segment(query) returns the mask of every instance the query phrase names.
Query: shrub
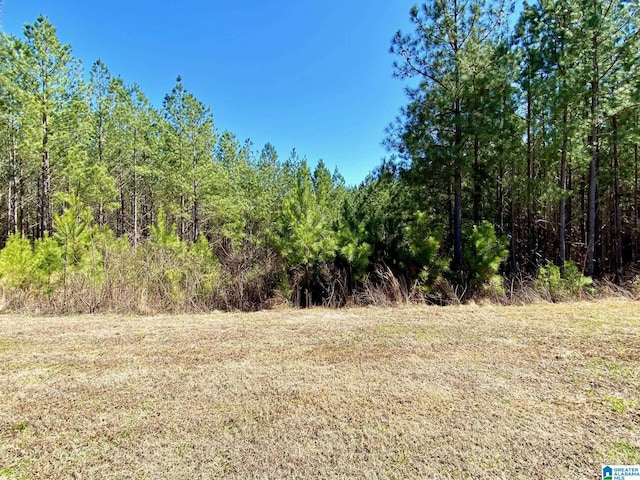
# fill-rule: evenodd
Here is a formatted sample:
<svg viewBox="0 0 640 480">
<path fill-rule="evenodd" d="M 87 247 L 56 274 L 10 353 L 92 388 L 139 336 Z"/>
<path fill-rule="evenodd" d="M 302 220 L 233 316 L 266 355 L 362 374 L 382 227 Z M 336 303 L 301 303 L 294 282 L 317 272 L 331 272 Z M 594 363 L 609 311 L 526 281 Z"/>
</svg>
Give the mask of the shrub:
<svg viewBox="0 0 640 480">
<path fill-rule="evenodd" d="M 572 298 L 580 298 L 584 294 L 585 288 L 593 284 L 590 277 L 584 276 L 575 263 L 571 261 L 565 262 L 564 275 L 559 267 L 549 260 L 544 267 L 540 267 L 538 273 L 537 284 L 538 290 L 545 294 L 553 301 L 562 300 Z"/>
<path fill-rule="evenodd" d="M 93 250 L 92 239 L 96 229 L 93 225 L 93 218 L 90 207 L 84 205 L 76 193 L 59 195 L 66 206 L 62 215 L 55 215 L 53 224 L 54 238 L 59 244 L 63 251 L 63 259 L 66 267 L 82 267 L 87 254 Z"/>
<path fill-rule="evenodd" d="M 405 227 L 405 234 L 404 263 L 406 268 L 416 267 L 418 270 L 418 277 L 424 291 L 430 291 L 433 283 L 445 272 L 448 270 L 450 259 L 440 257 L 440 248 L 439 233 L 433 231 L 430 225 L 430 220 L 424 212 L 418 211 L 414 214 L 413 221 Z"/>
<path fill-rule="evenodd" d="M 0 281 L 2 285 L 8 288 L 23 288 L 28 286 L 32 283 L 33 274 L 36 268 L 37 261 L 30 241 L 17 233 L 10 235 L 5 246 L 0 252 Z"/>
<path fill-rule="evenodd" d="M 34 242 L 34 257 L 35 267 L 32 279 L 34 283 L 43 288 L 47 293 L 51 293 L 53 287 L 59 283 L 61 277 L 60 274 L 63 268 L 63 250 L 55 240 L 47 235 L 45 237 Z"/>
<path fill-rule="evenodd" d="M 370 256 L 372 252 L 372 248 L 370 244 L 363 240 L 365 237 L 365 232 L 364 227 L 360 225 L 356 231 L 345 227 L 339 230 L 338 235 L 338 251 L 339 255 L 349 266 L 354 277 L 359 280 L 363 280 L 370 262 Z"/>
<path fill-rule="evenodd" d="M 486 220 L 479 225 L 474 226 L 470 234 L 464 250 L 464 259 L 469 268 L 469 274 L 470 286 L 475 289 L 482 288 L 485 292 L 489 291 L 493 293 L 504 293 L 502 285 L 502 277 L 498 275 L 499 268 L 503 262 L 507 259 L 509 252 L 506 247 L 508 243 L 505 237 L 497 235 L 494 226 Z"/>
</svg>

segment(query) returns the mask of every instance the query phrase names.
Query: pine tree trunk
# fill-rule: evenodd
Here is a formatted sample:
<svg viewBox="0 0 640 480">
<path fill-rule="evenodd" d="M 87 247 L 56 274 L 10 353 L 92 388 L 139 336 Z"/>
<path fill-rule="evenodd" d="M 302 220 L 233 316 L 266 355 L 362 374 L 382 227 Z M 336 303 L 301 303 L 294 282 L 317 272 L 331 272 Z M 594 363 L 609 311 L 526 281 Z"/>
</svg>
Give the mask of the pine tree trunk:
<svg viewBox="0 0 640 480">
<path fill-rule="evenodd" d="M 7 205 L 6 232 L 7 237 L 13 233 L 14 226 L 13 219 L 13 211 L 14 207 L 12 203 L 14 199 L 13 187 L 15 184 L 15 173 L 11 172 L 11 177 L 7 183 Z M 9 163 L 12 164 L 11 158 Z"/>
<path fill-rule="evenodd" d="M 185 235 L 185 217 L 186 207 L 185 190 L 183 186 L 184 173 L 184 163 L 183 154 L 182 139 L 180 140 L 179 155 L 179 170 L 180 172 L 179 187 L 180 194 L 179 199 L 178 230 L 180 240 L 186 240 Z"/>
<path fill-rule="evenodd" d="M 497 223 L 500 228 L 500 233 L 503 233 L 505 231 L 504 218 L 504 202 L 505 198 L 504 189 L 504 166 L 501 158 L 499 165 L 498 177 L 496 181 L 496 211 Z"/>
<path fill-rule="evenodd" d="M 192 218 L 193 230 L 193 242 L 196 242 L 198 240 L 199 232 L 199 223 L 198 210 L 199 204 L 198 206 L 197 187 L 197 182 L 193 182 L 193 193 L 194 197 L 193 206 Z"/>
<path fill-rule="evenodd" d="M 571 260 L 572 256 L 572 251 L 573 225 L 573 202 L 572 197 L 566 198 L 566 238 L 569 241 L 565 243 L 566 253 L 566 261 Z M 573 184 L 572 169 L 568 164 L 567 169 L 567 189 L 570 193 L 573 188 Z"/>
<path fill-rule="evenodd" d="M 9 141 L 9 149 L 8 153 L 9 157 L 10 173 L 10 177 L 7 183 L 7 237 L 17 230 L 17 216 L 18 206 L 16 201 L 17 199 L 18 181 L 17 179 L 18 175 L 17 156 L 13 131 L 14 127 L 13 122 L 10 126 Z"/>
<path fill-rule="evenodd" d="M 532 104 L 533 100 L 530 84 L 527 93 L 526 135 L 527 137 L 527 173 L 526 196 L 526 226 L 527 238 L 526 240 L 528 260 L 533 260 L 533 251 L 532 253 L 535 232 L 533 222 L 533 195 L 532 191 L 533 173 L 533 160 L 534 154 L 533 149 L 532 126 Z M 530 83 L 532 79 L 530 76 Z"/>
<path fill-rule="evenodd" d="M 474 157 L 473 164 L 474 184 L 473 199 L 473 220 L 474 224 L 479 225 L 481 218 L 482 187 L 482 179 L 479 162 L 479 139 L 477 133 L 474 134 L 473 147 L 473 153 Z"/>
<path fill-rule="evenodd" d="M 462 255 L 463 251 L 462 244 L 462 158 L 461 159 L 463 138 L 462 133 L 460 86 L 461 81 L 459 67 L 456 61 L 455 72 L 454 131 L 454 228 L 453 236 L 454 246 L 453 264 L 455 269 L 461 270 L 462 264 Z M 458 35 L 458 15 L 459 13 L 457 0 L 453 0 L 453 52 L 456 58 L 459 52 Z"/>
<path fill-rule="evenodd" d="M 126 210 L 125 193 L 125 189 L 124 174 L 121 172 L 119 180 L 119 194 L 120 206 L 118 216 L 117 228 L 117 232 L 118 236 L 124 235 L 125 231 L 125 218 Z"/>
<path fill-rule="evenodd" d="M 137 149 L 134 149 L 133 158 L 133 223 L 133 242 L 134 248 L 137 247 L 138 239 L 139 235 L 138 228 L 138 193 L 137 164 Z M 144 162 L 144 155 L 143 160 Z"/>
<path fill-rule="evenodd" d="M 455 153 L 454 164 L 454 233 L 453 237 L 454 245 L 454 250 L 453 263 L 455 267 L 459 269 L 462 265 L 462 183 L 461 160 L 460 158 L 462 145 L 462 131 L 460 123 L 461 108 L 459 99 L 455 100 L 455 126 L 454 149 Z"/>
<path fill-rule="evenodd" d="M 640 247 L 639 243 L 640 232 L 638 228 L 640 221 L 640 212 L 639 210 L 640 206 L 639 199 L 640 201 L 639 188 L 639 160 L 640 162 L 638 145 L 634 144 L 634 209 L 635 213 L 634 218 L 634 239 L 633 258 L 636 262 L 640 253 Z"/>
<path fill-rule="evenodd" d="M 510 256 L 511 272 L 514 276 L 518 270 L 518 263 L 517 263 L 519 251 L 518 224 L 518 214 L 516 204 L 516 194 L 514 190 L 517 175 L 515 161 L 512 160 L 510 167 L 510 186 L 508 195 L 509 201 L 509 212 L 511 224 L 510 227 L 511 236 L 510 243 Z"/>
<path fill-rule="evenodd" d="M 615 272 L 616 281 L 621 282 L 624 274 L 624 270 L 622 250 L 622 221 L 619 171 L 618 140 L 618 131 L 616 114 L 611 118 L 612 128 L 612 139 L 613 197 L 613 242 L 614 250 Z"/>
<path fill-rule="evenodd" d="M 192 163 L 192 174 L 194 177 L 192 185 L 193 193 L 192 221 L 192 239 L 195 243 L 198 239 L 199 233 L 199 215 L 198 190 L 198 180 L 196 177 L 197 162 L 196 157 L 196 153 L 194 150 L 194 155 Z"/>
<path fill-rule="evenodd" d="M 560 197 L 559 214 L 559 229 L 558 233 L 559 239 L 559 256 L 561 273 L 564 274 L 567 257 L 566 248 L 566 202 L 567 180 L 567 158 L 568 140 L 566 132 L 567 122 L 567 109 L 565 108 L 563 112 L 563 136 L 561 156 L 560 178 L 559 183 L 561 198 Z"/>
<path fill-rule="evenodd" d="M 48 144 L 49 140 L 49 121 L 47 113 L 43 111 L 42 122 L 43 131 L 42 144 L 42 149 L 40 183 L 40 196 L 39 200 L 40 206 L 40 212 L 39 237 L 43 238 L 46 232 L 51 231 L 50 210 L 50 191 L 51 187 L 50 168 L 49 148 Z"/>
<path fill-rule="evenodd" d="M 99 115 L 98 140 L 98 162 L 101 166 L 104 161 L 103 148 L 104 138 L 103 117 L 101 111 Z M 105 220 L 104 205 L 103 200 L 101 195 L 99 203 L 98 222 L 100 226 L 105 226 Z"/>
<path fill-rule="evenodd" d="M 588 193 L 587 242 L 587 253 L 585 271 L 586 276 L 593 276 L 595 272 L 597 259 L 596 252 L 596 228 L 597 206 L 597 184 L 599 153 L 599 124 L 597 116 L 598 112 L 599 86 L 599 72 L 597 54 L 598 42 L 597 33 L 594 33 L 592 41 L 592 72 L 590 105 L 591 125 L 591 135 L 590 142 L 591 158 L 589 174 Z"/>
</svg>

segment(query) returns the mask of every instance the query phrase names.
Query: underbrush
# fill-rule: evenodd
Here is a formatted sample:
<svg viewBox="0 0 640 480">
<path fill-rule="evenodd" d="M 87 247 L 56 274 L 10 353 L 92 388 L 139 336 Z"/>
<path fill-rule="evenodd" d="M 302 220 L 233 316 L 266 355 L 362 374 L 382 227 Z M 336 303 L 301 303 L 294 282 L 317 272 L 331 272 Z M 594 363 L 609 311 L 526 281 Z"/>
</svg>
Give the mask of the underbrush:
<svg viewBox="0 0 640 480">
<path fill-rule="evenodd" d="M 37 314 L 106 312 L 150 314 L 161 312 L 181 313 L 220 310 L 237 310 L 248 311 L 285 306 L 322 306 L 332 308 L 348 306 L 375 306 L 380 307 L 414 304 L 453 305 L 471 302 L 518 305 L 542 302 L 558 302 L 618 297 L 628 299 L 640 299 L 639 280 L 634 277 L 619 285 L 608 279 L 593 280 L 580 276 L 558 277 L 558 267 L 548 265 L 540 270 L 537 278 L 520 276 L 509 278 L 493 275 L 492 282 L 480 289 L 453 283 L 442 275 L 426 285 L 421 279 L 395 272 L 387 266 L 380 266 L 359 281 L 350 281 L 347 272 L 335 270 L 321 272 L 307 290 L 295 272 L 288 274 L 275 254 L 263 250 L 264 263 L 245 262 L 241 252 L 231 254 L 221 262 L 216 256 L 198 250 L 197 244 L 188 249 L 175 249 L 144 243 L 136 249 L 117 242 L 95 249 L 96 266 L 62 269 L 51 274 L 43 282 L 10 284 L 0 281 L 0 310 Z M 292 283 L 299 293 L 293 294 Z"/>
<path fill-rule="evenodd" d="M 381 263 L 370 265 L 352 252 L 337 256 L 289 258 L 267 241 L 258 237 L 231 239 L 221 234 L 210 239 L 200 235 L 196 241 L 182 241 L 176 233 L 175 224 L 169 224 L 161 210 L 145 241 L 132 242 L 126 236 L 116 237 L 111 230 L 93 227 L 91 212 L 74 195 L 64 198 L 68 205 L 63 214 L 55 216 L 53 235 L 32 241 L 17 234 L 11 235 L 0 253 L 0 310 L 39 313 L 82 313 L 109 312 L 150 314 L 158 312 L 202 312 L 216 310 L 255 310 L 284 305 L 298 307 L 389 306 L 405 304 L 449 305 L 470 302 L 490 302 L 502 304 L 520 304 L 544 301 L 552 302 L 616 296 L 636 299 L 640 291 L 637 273 L 621 284 L 604 279 L 596 281 L 584 276 L 574 262 L 566 262 L 563 268 L 548 262 L 539 268 L 536 277 L 503 277 L 501 267 L 508 255 L 506 239 L 498 236 L 491 224 L 484 222 L 469 233 L 471 239 L 461 264 L 453 269 L 450 259 L 439 255 L 439 241 L 418 226 L 410 232 L 402 262 L 391 266 Z"/>
</svg>

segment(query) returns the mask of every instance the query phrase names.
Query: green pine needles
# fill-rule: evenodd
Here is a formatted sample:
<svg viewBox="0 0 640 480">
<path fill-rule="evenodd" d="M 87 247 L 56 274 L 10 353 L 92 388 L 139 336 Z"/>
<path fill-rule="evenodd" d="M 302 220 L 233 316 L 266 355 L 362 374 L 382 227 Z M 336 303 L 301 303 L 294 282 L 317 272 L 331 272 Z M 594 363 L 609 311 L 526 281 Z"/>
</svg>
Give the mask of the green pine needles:
<svg viewBox="0 0 640 480">
<path fill-rule="evenodd" d="M 464 258 L 469 269 L 469 278 L 470 286 L 487 290 L 500 294 L 504 293 L 504 289 L 502 285 L 502 278 L 498 273 L 503 262 L 508 258 L 509 252 L 507 248 L 507 239 L 503 236 L 497 235 L 494 226 L 487 221 L 483 221 L 480 225 L 474 225 L 466 243 L 464 253 Z"/>
</svg>

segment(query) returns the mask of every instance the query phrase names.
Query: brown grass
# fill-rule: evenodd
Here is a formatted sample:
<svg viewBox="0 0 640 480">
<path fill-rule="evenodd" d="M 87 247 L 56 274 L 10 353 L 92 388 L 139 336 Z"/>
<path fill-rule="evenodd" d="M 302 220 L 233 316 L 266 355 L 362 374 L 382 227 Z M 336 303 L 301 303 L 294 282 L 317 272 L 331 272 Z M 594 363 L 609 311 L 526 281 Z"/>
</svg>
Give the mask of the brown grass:
<svg viewBox="0 0 640 480">
<path fill-rule="evenodd" d="M 599 478 L 601 463 L 640 463 L 640 305 L 626 300 L 597 303 L 541 304 L 520 307 L 476 306 L 291 311 L 187 316 L 124 317 L 114 316 L 38 317 L 0 316 L 0 478 L 58 479 L 73 478 L 193 479 L 198 478 L 513 478 Z"/>
</svg>

